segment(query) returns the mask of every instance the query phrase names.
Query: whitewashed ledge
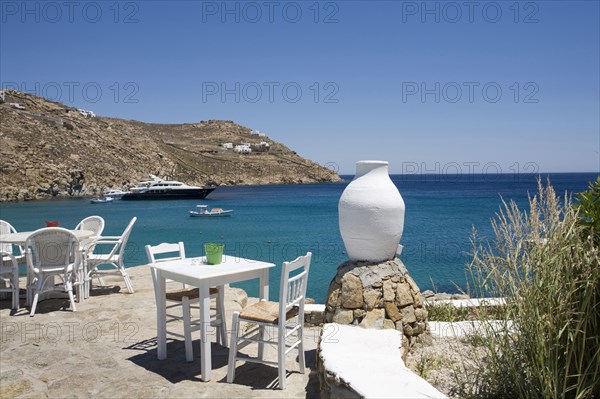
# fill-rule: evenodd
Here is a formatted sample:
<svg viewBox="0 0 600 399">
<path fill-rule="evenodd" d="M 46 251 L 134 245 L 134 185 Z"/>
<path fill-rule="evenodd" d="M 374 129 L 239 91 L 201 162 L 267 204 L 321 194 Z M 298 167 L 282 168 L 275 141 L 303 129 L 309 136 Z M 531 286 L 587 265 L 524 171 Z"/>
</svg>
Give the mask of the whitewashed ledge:
<svg viewBox="0 0 600 399">
<path fill-rule="evenodd" d="M 458 308 L 463 307 L 479 307 L 486 306 L 484 307 L 502 306 L 506 304 L 505 298 L 481 298 L 459 299 L 431 299 L 433 298 L 425 300 L 425 306 L 432 306 L 448 304 Z"/>
<path fill-rule="evenodd" d="M 446 398 L 446 396 L 406 367 L 402 359 L 401 347 L 402 343 L 402 333 L 392 329 L 365 329 L 361 327 L 329 323 L 324 325 L 317 351 L 317 371 L 320 383 L 321 399 L 354 398 Z"/>
<path fill-rule="evenodd" d="M 307 326 L 321 326 L 324 321 L 325 304 L 305 304 L 304 311 L 304 324 Z"/>
</svg>

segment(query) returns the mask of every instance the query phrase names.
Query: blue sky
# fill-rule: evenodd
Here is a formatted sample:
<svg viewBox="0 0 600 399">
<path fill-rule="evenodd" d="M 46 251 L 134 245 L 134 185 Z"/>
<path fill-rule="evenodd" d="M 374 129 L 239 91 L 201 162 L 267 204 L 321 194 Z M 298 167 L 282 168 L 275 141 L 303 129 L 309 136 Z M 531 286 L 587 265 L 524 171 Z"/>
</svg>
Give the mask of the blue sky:
<svg viewBox="0 0 600 399">
<path fill-rule="evenodd" d="M 336 165 L 340 173 L 354 173 L 354 162 L 361 159 L 388 159 L 391 172 L 508 173 L 600 171 L 600 10 L 598 1 L 429 1 L 225 1 L 95 1 L 1 1 L 0 6 L 0 79 L 3 87 L 21 89 L 104 115 L 149 122 L 180 123 L 211 119 L 228 119 L 259 130 L 320 164 Z"/>
</svg>

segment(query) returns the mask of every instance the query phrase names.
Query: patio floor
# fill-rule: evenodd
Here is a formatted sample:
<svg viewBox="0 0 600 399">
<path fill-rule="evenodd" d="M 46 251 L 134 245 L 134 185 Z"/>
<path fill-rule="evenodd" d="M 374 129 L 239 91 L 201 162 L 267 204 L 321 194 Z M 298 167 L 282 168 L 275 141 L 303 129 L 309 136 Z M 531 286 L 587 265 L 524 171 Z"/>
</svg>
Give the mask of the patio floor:
<svg viewBox="0 0 600 399">
<path fill-rule="evenodd" d="M 123 281 L 116 278 L 106 278 L 108 288 L 94 289 L 91 297 L 82 303 L 77 303 L 77 312 L 68 311 L 68 300 L 54 299 L 40 302 L 35 316 L 31 318 L 24 307 L 12 315 L 9 299 L 3 299 L 0 304 L 0 397 L 40 398 L 45 397 L 69 397 L 204 398 L 262 398 L 319 397 L 319 386 L 316 374 L 316 349 L 320 328 L 306 328 L 304 337 L 308 371 L 300 375 L 294 354 L 288 356 L 287 387 L 284 391 L 277 389 L 277 368 L 269 366 L 238 361 L 235 384 L 226 384 L 228 348 L 212 343 L 212 381 L 201 382 L 198 332 L 194 344 L 194 362 L 186 363 L 183 341 L 168 340 L 168 358 L 162 361 L 156 359 L 156 311 L 150 270 L 146 265 L 128 269 L 135 289 L 135 294 L 128 294 Z M 239 293 L 232 291 L 226 295 L 227 320 L 231 324 L 231 313 L 239 307 Z M 266 357 L 275 361 L 277 351 L 272 347 L 266 347 Z M 256 345 L 251 345 L 243 353 L 256 354 Z"/>
</svg>

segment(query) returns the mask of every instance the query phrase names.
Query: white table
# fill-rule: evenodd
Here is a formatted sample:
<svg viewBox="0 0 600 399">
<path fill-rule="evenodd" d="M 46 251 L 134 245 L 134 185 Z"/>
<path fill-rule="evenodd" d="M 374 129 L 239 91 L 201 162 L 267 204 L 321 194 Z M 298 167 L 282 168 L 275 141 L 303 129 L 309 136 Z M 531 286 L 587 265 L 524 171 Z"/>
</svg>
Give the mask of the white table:
<svg viewBox="0 0 600 399">
<path fill-rule="evenodd" d="M 0 235 L 0 243 L 6 243 L 20 245 L 24 245 L 27 239 L 35 231 L 26 231 L 22 232 L 3 234 Z M 68 230 L 80 241 L 92 237 L 95 233 L 89 230 Z"/>
<path fill-rule="evenodd" d="M 210 325 L 210 302 L 209 287 L 222 286 L 226 284 L 259 278 L 260 282 L 260 298 L 268 301 L 269 285 L 269 269 L 276 264 L 224 255 L 222 264 L 216 265 L 208 265 L 204 257 L 162 262 L 148 265 L 156 270 L 158 286 L 156 294 L 157 310 L 158 359 L 165 359 L 167 354 L 166 343 L 166 301 L 165 296 L 166 278 L 199 288 L 200 311 L 201 333 L 201 372 L 203 381 L 209 381 L 211 377 L 212 362 L 211 355 L 211 344 L 208 332 Z"/>
</svg>

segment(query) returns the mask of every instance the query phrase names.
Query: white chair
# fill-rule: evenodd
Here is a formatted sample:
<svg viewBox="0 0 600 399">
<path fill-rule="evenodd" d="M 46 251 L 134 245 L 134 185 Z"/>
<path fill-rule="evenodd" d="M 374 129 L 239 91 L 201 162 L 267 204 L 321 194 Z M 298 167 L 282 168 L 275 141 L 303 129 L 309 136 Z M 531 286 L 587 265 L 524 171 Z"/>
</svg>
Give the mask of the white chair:
<svg viewBox="0 0 600 399">
<path fill-rule="evenodd" d="M 0 281 L 2 281 L 2 285 L 0 287 L 0 292 L 10 292 L 12 296 L 12 309 L 16 311 L 19 307 L 19 275 L 18 262 L 12 253 L 0 251 L 0 256 L 2 259 L 2 263 L 0 263 Z"/>
<path fill-rule="evenodd" d="M 34 316 L 40 293 L 48 291 L 64 290 L 68 293 L 72 311 L 76 311 L 73 292 L 73 281 L 81 262 L 81 254 L 78 240 L 74 234 L 68 230 L 58 227 L 38 229 L 28 237 L 25 244 L 27 265 L 32 278 L 28 285 L 27 289 L 34 292 L 33 301 L 31 307 L 30 316 Z M 57 276 L 62 279 L 62 284 L 56 285 L 49 279 Z"/>
<path fill-rule="evenodd" d="M 104 219 L 99 216 L 89 216 L 80 221 L 78 225 L 75 228 L 75 230 L 86 230 L 93 231 L 94 235 L 90 238 L 100 237 L 104 229 L 105 223 Z"/>
<path fill-rule="evenodd" d="M 25 252 L 21 246 L 14 246 L 18 250 L 16 251 L 13 250 L 13 244 L 0 242 L 0 251 L 7 253 L 12 254 L 15 259 L 18 263 L 24 262 L 25 258 Z M 16 229 L 8 222 L 0 219 L 0 234 L 8 234 L 17 233 Z M 13 261 L 9 258 L 3 258 L 7 255 L 3 255 L 2 261 L 7 261 L 7 263 L 11 263 Z"/>
<path fill-rule="evenodd" d="M 19 305 L 19 277 L 18 264 L 24 261 L 25 257 L 23 248 L 19 246 L 14 246 L 10 243 L 0 243 L 0 280 L 2 280 L 2 284 L 0 287 L 0 292 L 10 292 L 12 296 L 12 309 L 18 309 Z M 10 223 L 0 219 L 0 234 L 7 234 L 16 233 L 15 229 Z M 14 248 L 18 249 L 15 252 Z"/>
<path fill-rule="evenodd" d="M 231 341 L 229 354 L 227 382 L 232 383 L 235 377 L 235 364 L 238 359 L 250 362 L 274 365 L 278 367 L 279 375 L 279 389 L 285 389 L 286 378 L 285 356 L 291 351 L 297 347 L 300 372 L 305 373 L 305 361 L 303 343 L 304 302 L 312 253 L 308 252 L 305 256 L 300 257 L 290 262 L 284 262 L 282 267 L 279 302 L 261 301 L 244 309 L 241 313 L 236 311 L 233 315 Z M 262 351 L 259 346 L 259 358 L 239 357 L 236 351 L 253 342 L 276 344 L 278 352 L 278 362 L 267 361 L 262 359 Z M 263 332 L 265 327 L 277 327 L 277 341 L 265 339 Z M 254 324 L 256 326 L 238 337 L 241 321 Z M 296 336 L 292 343 L 287 341 L 295 332 Z M 289 277 L 294 271 L 294 275 Z"/>
<path fill-rule="evenodd" d="M 91 281 L 93 277 L 97 277 L 103 287 L 104 285 L 102 275 L 119 275 L 123 277 L 129 293 L 134 293 L 133 287 L 131 281 L 124 264 L 124 252 L 130 235 L 137 218 L 133 217 L 125 229 L 121 236 L 101 236 L 94 241 L 93 245 L 89 246 L 86 257 L 87 270 L 86 283 L 85 291 L 88 296 L 91 286 Z M 113 245 L 109 253 L 93 253 L 101 245 Z M 109 265 L 117 269 L 116 273 L 97 269 L 101 265 Z"/>
<path fill-rule="evenodd" d="M 79 301 L 87 295 L 86 286 L 88 265 L 87 264 L 87 255 L 91 247 L 93 251 L 94 244 L 99 238 L 104 230 L 105 222 L 103 218 L 99 216 L 90 216 L 81 220 L 75 228 L 75 230 L 86 230 L 94 232 L 93 236 L 87 239 L 80 241 L 80 246 L 83 256 L 83 267 L 80 268 L 76 284 L 78 287 L 78 293 L 77 297 Z"/>
<path fill-rule="evenodd" d="M 199 319 L 191 320 L 191 308 L 195 309 L 199 312 L 199 288 L 190 288 L 183 284 L 179 289 L 167 291 L 165 297 L 167 304 L 166 324 L 181 320 L 183 321 L 184 333 L 183 335 L 167 329 L 165 324 L 164 328 L 168 334 L 184 339 L 185 343 L 186 361 L 193 362 L 192 332 L 200 330 L 202 326 Z M 185 259 L 185 251 L 183 241 L 176 244 L 162 243 L 155 246 L 146 245 L 145 247 L 148 259 L 151 264 L 174 260 Z M 217 342 L 226 347 L 227 335 L 224 302 L 224 293 L 220 289 L 210 287 L 210 297 L 216 299 L 216 313 L 211 319 L 211 326 L 217 326 Z M 159 282 L 157 278 L 156 271 L 152 268 L 152 275 L 156 293 Z M 167 313 L 172 308 L 182 308 L 182 316 Z M 191 306 L 191 302 L 197 304 L 197 306 Z M 160 299 L 156 298 L 157 307 Z M 168 254 L 172 256 L 163 256 Z M 167 280 L 168 283 L 173 281 Z"/>
</svg>

